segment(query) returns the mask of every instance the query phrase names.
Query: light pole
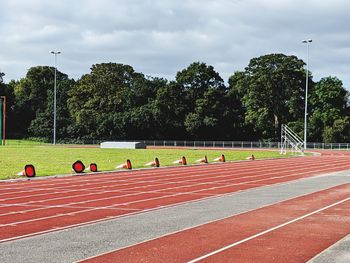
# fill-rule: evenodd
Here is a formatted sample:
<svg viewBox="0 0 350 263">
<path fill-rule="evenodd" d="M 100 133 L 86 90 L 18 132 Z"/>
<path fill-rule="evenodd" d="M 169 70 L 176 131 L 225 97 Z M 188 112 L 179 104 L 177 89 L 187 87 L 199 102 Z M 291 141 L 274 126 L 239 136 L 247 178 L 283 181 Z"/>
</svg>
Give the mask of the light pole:
<svg viewBox="0 0 350 263">
<path fill-rule="evenodd" d="M 57 70 L 57 55 L 62 53 L 59 51 L 51 51 L 52 55 L 53 53 L 55 57 L 55 63 L 54 80 L 54 116 L 53 139 L 53 143 L 55 146 L 56 142 L 56 88 Z"/>
<path fill-rule="evenodd" d="M 308 80 L 309 56 L 309 43 L 313 42 L 312 41 L 312 39 L 306 39 L 308 40 L 304 40 L 301 42 L 307 44 L 307 53 L 306 76 L 306 80 L 305 97 L 305 108 L 304 125 L 304 150 L 308 149 L 307 148 L 307 120 L 308 110 L 307 112 L 308 104 Z"/>
</svg>

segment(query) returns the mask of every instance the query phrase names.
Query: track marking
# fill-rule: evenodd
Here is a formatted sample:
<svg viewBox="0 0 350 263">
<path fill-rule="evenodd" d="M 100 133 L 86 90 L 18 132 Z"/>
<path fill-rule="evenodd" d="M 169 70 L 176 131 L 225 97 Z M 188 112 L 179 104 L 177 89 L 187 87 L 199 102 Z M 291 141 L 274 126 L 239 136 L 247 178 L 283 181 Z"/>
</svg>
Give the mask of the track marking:
<svg viewBox="0 0 350 263">
<path fill-rule="evenodd" d="M 79 260 L 78 262 L 83 262 L 103 256 L 128 249 L 142 245 L 151 242 L 172 236 L 178 234 L 179 234 L 199 228 L 209 224 L 216 223 L 227 220 L 234 217 L 248 215 L 249 213 L 253 213 L 258 210 L 264 209 L 285 203 L 285 202 L 296 201 L 299 199 L 306 198 L 310 196 L 324 192 L 328 192 L 334 189 L 342 188 L 343 186 L 347 187 L 350 183 L 347 183 L 343 185 L 339 185 L 309 193 L 305 193 L 294 197 L 283 199 L 275 203 L 266 204 L 261 206 L 257 208 L 249 209 L 245 211 L 235 214 L 212 220 L 182 229 L 167 233 L 148 239 L 115 249 L 111 251 L 106 252 L 96 255 L 91 256 L 87 258 Z M 294 182 L 290 181 L 285 184 L 290 184 Z M 145 255 L 144 259 L 148 258 Z"/>
<path fill-rule="evenodd" d="M 194 263 L 207 258 L 214 255 L 231 248 L 251 240 L 266 234 L 275 230 L 283 227 L 298 221 L 315 214 L 323 211 L 330 208 L 350 200 L 350 197 L 344 199 L 332 204 L 314 211 L 297 218 L 294 219 L 274 227 L 266 230 L 255 235 L 251 236 L 247 238 L 231 244 L 222 248 L 189 261 L 187 262 L 190 263 Z"/>
<path fill-rule="evenodd" d="M 154 176 L 154 171 L 150 171 L 147 173 L 140 171 L 133 171 L 133 175 L 127 174 L 125 173 L 122 177 L 115 180 L 115 174 L 109 174 L 102 177 L 100 175 L 97 177 L 89 177 L 85 179 L 79 178 L 79 184 L 72 184 L 71 180 L 72 181 L 77 181 L 77 177 L 61 178 L 59 182 L 55 181 L 48 182 L 46 181 L 50 181 L 49 178 L 45 181 L 35 181 L 36 185 L 39 184 L 45 186 L 44 190 L 62 190 L 63 186 L 58 186 L 61 184 L 71 187 L 93 185 L 97 183 L 91 183 L 91 181 L 98 181 L 97 184 L 101 184 L 100 180 L 108 178 L 113 178 L 113 182 L 127 182 L 132 184 L 135 180 L 144 179 L 146 175 L 153 175 L 151 178 L 162 178 L 173 177 L 175 178 L 179 175 L 189 177 L 188 174 L 194 174 L 193 178 L 194 177 L 201 177 L 201 175 L 197 175 L 199 171 L 204 167 L 190 166 L 188 167 L 177 167 L 178 171 L 173 168 L 163 168 L 163 171 L 157 170 L 160 172 L 165 172 L 163 173 L 158 173 Z M 213 164 L 206 166 L 206 171 L 218 173 L 220 171 L 226 171 L 227 169 L 232 167 L 240 169 L 241 172 L 248 171 L 256 170 L 260 170 L 265 167 L 268 168 L 275 167 L 277 168 L 290 167 L 290 159 L 281 159 L 277 160 L 257 160 L 256 164 L 250 163 L 252 164 L 247 169 L 246 162 L 225 163 L 223 167 L 218 167 L 224 164 Z M 309 166 L 314 166 L 318 164 L 325 163 L 321 160 L 315 162 L 315 160 L 310 160 L 310 157 L 306 157 L 302 161 L 305 165 L 307 162 Z M 36 192 L 36 188 L 26 184 L 19 189 L 25 188 L 25 190 L 20 192 L 28 192 L 28 187 L 32 187 Z M 271 165 L 271 161 L 280 162 L 277 164 Z M 54 184 L 55 188 L 49 188 L 47 187 Z M 179 172 L 181 168 L 187 170 Z M 261 161 L 265 161 L 263 165 L 261 165 Z M 340 162 L 337 158 L 336 163 Z M 9 190 L 12 188 L 7 188 L 5 189 Z M 18 190 L 18 187 L 14 188 Z M 283 164 L 281 167 L 281 163 Z M 147 182 L 146 180 L 143 182 Z M 87 189 L 86 187 L 83 189 Z M 83 183 L 88 182 L 90 183 Z"/>
<path fill-rule="evenodd" d="M 109 208 L 118 208 L 122 206 L 163 199 L 171 197 L 175 197 L 183 195 L 191 195 L 196 194 L 201 191 L 215 190 L 226 187 L 244 185 L 252 183 L 262 182 L 268 180 L 274 179 L 287 178 L 293 176 L 297 176 L 305 173 L 300 173 L 284 176 L 276 177 L 272 177 L 256 180 L 248 181 L 222 186 L 206 188 L 201 189 L 191 192 L 167 193 L 163 193 L 155 191 L 141 192 L 131 193 L 114 197 L 108 197 L 90 200 L 86 201 L 74 202 L 68 204 L 64 207 L 79 208 L 72 205 L 86 204 L 94 202 L 111 200 L 131 196 L 135 196 L 145 194 L 163 194 L 163 196 L 157 197 L 147 198 L 126 202 L 121 203 L 103 207 Z M 35 219 L 13 222 L 19 224 L 30 222 L 43 220 L 51 218 L 60 217 L 66 213 L 62 213 L 61 215 L 57 215 L 35 218 Z M 42 205 L 42 208 L 30 209 L 22 211 L 14 212 L 19 213 L 34 211 L 45 210 L 52 208 L 58 207 L 61 205 L 46 206 L 48 205 Z M 83 210 L 74 212 L 74 214 L 82 213 L 92 211 L 97 209 L 101 209 L 102 207 L 90 207 L 86 206 L 89 208 Z M 22 205 L 35 204 L 39 206 L 42 201 L 33 202 L 29 201 L 31 202 L 15 204 L 18 206 Z M 202 195 L 205 197 L 200 198 L 196 198 L 193 200 L 203 200 L 209 196 Z M 2 216 L 10 215 L 7 213 L 3 214 L 0 214 L 0 218 Z M 67 199 L 71 197 L 67 197 L 65 198 L 58 198 L 58 200 Z M 51 201 L 55 199 L 50 199 L 46 201 Z M 215 194 L 216 197 L 221 194 Z M 67 214 L 71 215 L 71 211 Z M 145 210 L 143 209 L 135 209 L 138 210 Z M 206 184 L 205 182 L 200 184 Z M 9 223 L 10 225 L 14 223 Z"/>
<path fill-rule="evenodd" d="M 212 190 L 230 186 L 249 184 L 249 183 L 258 182 L 274 179 L 284 178 L 292 176 L 297 176 L 295 175 L 290 175 L 286 176 L 283 176 L 250 181 L 242 182 L 236 184 L 232 184 L 225 186 L 205 188 L 191 192 L 168 194 L 163 192 L 164 196 L 159 197 L 142 199 L 134 201 L 121 203 L 119 204 L 106 206 L 112 208 L 116 208 L 121 206 L 133 204 L 147 201 L 164 199 L 164 198 L 180 196 L 184 194 L 192 195 L 190 194 L 195 193 L 202 191 Z M 147 192 L 143 192 L 131 193 L 124 195 L 114 197 L 110 197 L 90 200 L 86 201 L 74 202 L 67 205 L 85 204 L 105 200 L 109 200 L 116 199 L 128 196 L 136 196 L 142 194 L 153 193 L 155 194 L 160 192 L 154 191 Z M 36 221 L 46 219 L 49 217 L 43 217 L 39 218 L 17 222 L 15 223 L 19 224 L 27 222 Z M 28 212 L 31 211 L 43 210 L 51 208 L 45 205 L 43 208 L 24 210 Z M 89 211 L 94 210 L 99 207 L 88 207 L 91 209 L 85 209 L 75 213 L 80 213 Z M 31 203 L 36 204 L 44 201 L 33 202 L 23 203 L 23 204 L 27 204 Z M 69 196 L 64 198 L 58 198 L 59 200 L 64 199 L 70 198 Z M 52 218 L 56 216 L 52 216 L 48 218 Z M 203 198 L 198 198 L 199 201 Z M 55 205 L 51 206 L 55 208 Z M 318 171 L 312 171 L 315 172 L 320 172 Z M 199 183 L 202 184 L 207 184 L 205 183 Z M 21 205 L 20 203 L 16 205 Z M 20 211 L 16 213 L 21 213 Z M 0 215 L 3 216 L 7 214 Z M 301 174 L 303 173 L 298 173 Z M 55 199 L 50 199 L 53 200 Z M 9 223 L 12 224 L 14 223 Z"/>
<path fill-rule="evenodd" d="M 254 166 L 247 169 L 241 169 L 237 168 L 247 164 L 247 162 L 241 163 L 239 165 L 235 165 L 238 163 L 233 163 L 220 164 L 221 169 L 217 169 L 220 165 L 212 165 L 209 173 L 205 170 L 204 175 L 198 173 L 203 173 L 204 168 L 208 168 L 210 166 L 199 166 L 195 167 L 196 169 L 192 167 L 177 167 L 172 169 L 173 173 L 169 173 L 167 169 L 162 170 L 161 173 L 154 172 L 157 170 L 150 171 L 149 174 L 156 173 L 156 177 L 162 179 L 157 181 L 153 180 L 144 180 L 140 181 L 140 179 L 145 179 L 144 173 L 138 171 L 134 171 L 137 176 L 135 176 L 129 172 L 123 174 L 127 175 L 121 179 L 114 180 L 113 175 L 106 177 L 107 178 L 113 178 L 113 180 L 105 183 L 109 184 L 112 182 L 117 183 L 121 181 L 126 182 L 125 186 L 126 185 L 139 184 L 145 182 L 147 183 L 152 182 L 156 182 L 159 186 L 163 185 L 174 184 L 183 182 L 183 181 L 177 182 L 163 182 L 162 178 L 166 177 L 168 180 L 170 176 L 175 178 L 172 180 L 176 179 L 175 175 L 180 174 L 184 176 L 187 180 L 183 180 L 186 181 L 193 181 L 193 179 L 187 179 L 195 177 L 203 178 L 207 181 L 209 176 L 214 176 L 222 171 L 229 169 L 227 173 L 231 173 L 224 176 L 217 176 L 212 179 L 226 177 L 232 178 L 232 180 L 236 180 L 238 170 L 239 174 L 246 172 L 247 171 L 252 174 L 252 170 L 261 169 L 261 165 L 271 169 L 276 168 L 277 169 L 281 167 L 283 163 L 284 170 L 292 166 L 290 160 L 285 160 L 279 161 L 279 165 L 273 165 L 274 163 L 270 161 L 261 160 L 255 163 L 250 163 Z M 208 194 L 206 198 L 195 198 L 192 200 L 182 201 L 178 201 L 171 204 L 167 204 L 162 206 L 161 204 L 156 206 L 148 203 L 148 207 L 141 209 L 136 210 L 143 212 L 182 204 L 202 200 L 209 198 L 218 197 L 228 194 L 232 194 L 232 192 L 228 193 L 222 193 L 218 192 L 213 196 L 212 194 Z M 148 198 L 140 199 L 135 201 L 117 204 L 108 207 L 115 208 L 122 205 L 156 200 L 160 200 L 164 198 L 174 197 L 184 195 L 190 196 L 190 195 L 194 196 L 195 190 L 190 192 L 182 192 L 174 194 L 168 194 L 163 192 L 164 196 L 156 198 Z M 293 175 L 285 176 L 273 177 L 261 179 L 263 181 L 282 178 L 287 178 L 291 176 L 297 176 L 303 174 L 314 174 L 317 172 L 325 172 L 332 168 L 336 170 L 338 166 L 337 164 L 341 164 L 345 165 L 348 162 L 343 162 L 338 160 L 329 164 L 324 164 L 323 167 L 330 167 L 325 169 L 319 170 L 313 170 L 309 172 L 298 173 Z M 312 164 L 315 165 L 316 163 L 314 159 L 308 158 L 306 163 L 305 159 L 302 160 L 303 168 L 297 170 L 301 171 L 310 170 L 310 167 L 304 167 L 310 165 L 310 160 L 313 161 Z M 118 197 L 106 197 L 108 198 L 103 198 L 78 202 L 74 202 L 77 204 L 86 204 L 90 202 L 96 202 L 102 200 L 107 201 Z M 82 178 L 70 177 L 65 180 L 67 185 L 75 187 L 76 186 L 69 181 L 75 181 Z M 229 185 L 218 187 L 204 188 L 196 191 L 214 190 L 218 188 L 237 185 L 235 184 L 229 184 Z M 100 207 L 90 207 L 92 208 L 81 211 L 73 213 L 81 213 L 84 211 L 92 211 L 97 210 L 102 208 Z M 88 177 L 84 180 L 87 182 L 90 180 L 94 181 L 102 179 L 99 177 Z M 263 178 L 272 175 L 266 169 L 261 171 L 263 173 L 264 171 Z M 155 193 L 159 193 L 155 191 L 139 191 L 136 195 L 138 194 Z M 193 185 L 205 185 L 216 181 L 210 182 L 200 182 Z M 244 181 L 237 184 L 249 184 L 255 181 Z M 57 185 L 54 183 L 60 184 L 62 181 L 51 181 L 51 185 Z M 190 176 L 185 177 L 188 173 L 189 169 L 194 176 L 188 177 Z M 81 187 L 88 185 L 93 185 L 88 183 L 77 185 Z M 95 222 L 97 220 L 92 220 L 84 223 L 87 224 Z M 14 222 L 10 224 L 19 224 L 25 222 L 23 221 L 19 222 Z M 135 194 L 130 193 L 127 195 L 118 196 L 120 197 L 125 196 L 135 195 Z M 174 187 L 172 188 L 184 188 L 189 187 L 188 186 Z M 60 229 L 69 228 L 72 226 L 66 226 L 64 227 L 60 227 Z M 42 187 L 46 185 L 43 179 L 43 181 L 44 183 L 40 185 Z M 71 190 L 74 191 L 83 191 L 81 189 Z M 56 187 L 59 189 L 64 190 L 63 187 Z M 269 185 L 276 184 L 275 182 L 267 184 Z M 274 169 L 272 174 L 277 173 Z M 112 191 L 105 191 L 105 193 L 109 193 Z M 122 215 L 123 216 L 132 214 L 133 213 Z M 106 218 L 101 218 L 103 222 Z M 119 216 L 112 217 L 115 218 L 120 217 L 120 214 Z M 34 235 L 38 233 L 38 232 L 31 234 Z M 97 185 L 101 185 L 100 181 Z M 74 199 L 77 196 L 73 196 Z M 61 197 L 56 199 L 62 199 Z M 46 207 L 41 209 L 47 209 Z M 54 216 L 49 218 L 55 218 Z M 101 187 L 106 187 L 104 186 L 98 186 Z M 36 203 L 34 202 L 28 202 L 31 203 Z M 63 199 L 70 198 L 68 197 Z M 322 162 L 324 163 L 324 159 Z M 281 183 L 283 182 L 276 182 Z"/>
<path fill-rule="evenodd" d="M 196 186 L 199 185 L 204 185 L 208 183 L 223 183 L 228 181 L 228 180 L 232 181 L 245 179 L 245 178 L 264 177 L 275 174 L 280 174 L 280 171 L 273 171 L 275 172 L 266 173 L 262 175 L 237 177 L 237 175 L 232 175 L 230 174 L 224 177 L 232 177 L 232 179 L 226 179 L 207 182 L 200 182 L 193 184 L 186 185 L 182 186 L 166 188 L 161 190 L 153 191 L 146 191 L 152 193 L 157 193 L 157 191 L 160 191 L 177 189 Z M 32 204 L 56 200 L 69 199 L 73 197 L 75 198 L 83 196 L 89 196 L 99 194 L 132 190 L 134 188 L 129 188 L 125 189 L 119 189 L 110 191 L 106 191 L 99 193 L 92 193 L 76 195 L 47 199 L 43 201 L 33 201 L 25 202 L 22 204 L 27 204 L 31 203 Z M 302 173 L 297 173 L 293 175 L 299 175 L 309 173 L 313 174 L 319 172 L 324 172 L 326 169 L 320 169 L 318 170 L 313 170 L 308 172 Z M 304 168 L 300 169 L 288 170 L 288 172 L 295 171 L 302 171 L 306 169 Z M 174 182 L 174 184 L 187 182 L 189 180 L 184 180 L 182 181 Z M 271 179 L 283 178 L 283 175 L 278 177 L 270 178 Z M 164 185 L 156 181 L 155 183 L 159 184 L 155 186 L 159 186 Z M 217 188 L 207 188 L 202 190 L 208 190 L 215 189 Z M 233 185 L 238 185 L 236 184 L 229 184 L 228 182 L 226 186 Z M 260 182 L 260 180 L 253 181 L 252 182 Z M 18 198 L 27 198 L 25 196 Z M 94 199 L 97 201 L 102 199 Z M 139 191 L 140 194 L 144 191 Z M 142 181 L 138 183 L 146 182 Z M 248 181 L 242 183 L 248 183 Z M 80 189 L 75 191 L 81 191 Z M 93 202 L 94 200 L 89 199 Z M 282 172 L 287 172 L 286 170 Z M 288 176 L 293 176 L 292 174 Z M 263 178 L 262 181 L 266 179 Z M 150 181 L 145 181 L 148 182 Z M 30 197 L 32 196 L 27 196 Z"/>
<path fill-rule="evenodd" d="M 126 180 L 123 177 L 123 180 L 117 180 L 117 182 L 128 182 L 125 184 L 122 185 L 139 184 L 141 183 L 140 181 L 136 182 L 134 182 L 135 178 L 135 176 L 133 176 Z M 200 179 L 203 179 L 203 174 L 198 175 L 190 177 L 189 181 L 187 176 L 187 180 L 182 180 L 181 183 L 190 182 L 195 180 L 191 179 L 194 177 L 200 177 Z M 260 168 L 255 168 L 251 169 L 251 167 L 240 172 L 247 174 L 247 170 L 249 173 L 257 169 L 261 170 L 262 167 L 259 165 Z M 215 178 L 219 178 L 222 177 L 224 178 L 228 176 L 216 176 L 212 174 L 211 173 L 211 169 L 208 173 L 208 169 L 206 169 L 206 174 L 208 174 L 204 176 L 215 176 Z M 154 182 L 159 184 L 163 183 L 164 184 L 165 183 L 159 180 L 157 181 L 151 180 L 153 181 L 147 180 L 146 180 L 141 181 L 145 183 L 150 182 L 148 183 Z M 163 177 L 161 178 L 168 177 L 169 177 L 169 175 L 160 174 L 160 175 L 153 176 L 152 178 Z M 291 165 L 286 162 L 290 160 L 283 160 L 284 167 L 288 168 Z M 100 178 L 93 178 L 90 177 L 84 181 L 89 181 L 100 180 Z M 92 185 L 91 183 L 89 184 L 85 184 L 73 185 L 74 188 L 76 186 L 81 187 L 87 185 Z M 231 168 L 232 165 L 228 166 L 230 167 L 225 167 L 225 169 L 215 169 L 218 171 L 227 170 L 227 168 Z M 49 190 L 58 190 L 58 189 L 62 190 L 63 187 L 56 187 Z M 280 168 L 281 167 L 280 163 L 279 165 L 275 165 L 272 167 L 276 167 Z M 79 189 L 75 190 L 71 190 L 72 192 L 75 191 L 84 191 L 82 190 Z M 99 188 L 105 188 L 106 186 L 105 184 L 104 186 L 100 186 Z M 136 188 L 140 188 L 140 186 L 136 187 L 128 188 L 131 189 Z M 94 189 L 95 188 L 91 188 L 87 190 L 93 191 Z M 241 164 L 238 165 L 233 168 L 236 168 L 241 166 Z M 23 192 L 28 193 L 28 189 L 25 190 L 27 191 L 23 191 Z M 55 182 L 57 186 L 57 184 L 62 183 L 60 182 Z M 269 167 L 269 165 L 265 163 L 265 166 Z M 113 182 L 115 183 L 116 181 L 113 177 Z M 174 182 L 166 182 L 170 184 Z M 55 185 L 53 184 L 46 184 L 49 185 Z M 41 190 L 47 190 L 47 188 Z M 100 181 L 98 184 L 101 185 Z M 19 198 L 24 198 L 23 196 Z M 198 174 L 198 172 L 194 174 Z M 182 176 L 185 174 L 181 174 Z M 247 167 L 242 166 L 245 168 Z M 314 161 L 313 164 L 315 164 Z M 72 186 L 71 183 L 70 186 Z M 236 164 L 238 163 L 233 163 Z M 332 166 L 334 165 L 333 163 Z M 270 167 L 271 169 L 271 164 Z M 187 172 L 186 175 L 188 174 Z M 140 178 L 142 177 L 137 177 Z M 33 190 L 36 191 L 38 190 Z M 15 199 L 17 198 L 12 198 Z"/>
</svg>

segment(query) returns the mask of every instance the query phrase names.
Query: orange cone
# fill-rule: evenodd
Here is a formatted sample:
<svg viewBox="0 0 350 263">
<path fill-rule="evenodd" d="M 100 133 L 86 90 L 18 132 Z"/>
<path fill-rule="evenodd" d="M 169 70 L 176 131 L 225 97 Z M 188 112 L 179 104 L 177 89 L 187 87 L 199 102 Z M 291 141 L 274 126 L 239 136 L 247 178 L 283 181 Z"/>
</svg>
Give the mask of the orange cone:
<svg viewBox="0 0 350 263">
<path fill-rule="evenodd" d="M 196 160 L 197 163 L 208 163 L 208 160 L 206 155 L 204 158 Z"/>
<path fill-rule="evenodd" d="M 121 164 L 116 167 L 118 169 L 132 169 L 131 161 L 128 159 L 125 163 Z"/>
<path fill-rule="evenodd" d="M 159 160 L 157 157 L 153 160 L 155 161 L 150 162 L 144 165 L 149 166 L 159 167 L 160 165 Z"/>
<path fill-rule="evenodd" d="M 250 156 L 246 158 L 250 160 L 255 160 L 255 156 L 253 154 Z"/>
<path fill-rule="evenodd" d="M 224 155 L 223 154 L 219 157 L 214 159 L 214 161 L 225 162 L 226 160 Z"/>
<path fill-rule="evenodd" d="M 173 162 L 174 164 L 178 164 L 187 165 L 187 161 L 184 155 L 181 159 Z"/>
<path fill-rule="evenodd" d="M 25 170 L 23 170 L 16 175 L 18 176 L 25 176 Z"/>
</svg>

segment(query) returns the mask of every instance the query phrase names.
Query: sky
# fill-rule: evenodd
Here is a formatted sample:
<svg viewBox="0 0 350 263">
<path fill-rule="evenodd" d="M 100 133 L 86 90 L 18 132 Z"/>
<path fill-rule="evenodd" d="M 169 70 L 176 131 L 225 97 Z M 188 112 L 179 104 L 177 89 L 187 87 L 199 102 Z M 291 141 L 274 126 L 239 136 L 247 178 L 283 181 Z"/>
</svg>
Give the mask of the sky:
<svg viewBox="0 0 350 263">
<path fill-rule="evenodd" d="M 334 76 L 342 80 L 345 88 L 350 89 L 350 34 L 349 30 L 350 18 L 350 1 L 346 0 L 183 0 L 61 0 L 54 1 L 40 0 L 0 0 L 0 72 L 5 73 L 4 82 L 25 77 L 28 68 L 35 66 L 55 66 L 54 55 L 49 51 L 60 51 L 57 61 L 58 70 L 77 80 L 84 74 L 88 74 L 93 64 L 109 62 L 121 63 L 130 65 L 137 71 L 153 77 L 162 77 L 172 81 L 177 73 L 197 61 L 212 65 L 225 81 L 236 71 L 243 71 L 253 57 L 274 53 L 282 53 L 288 55 L 294 55 L 307 62 L 307 45 L 301 42 L 305 39 L 312 39 L 309 48 L 309 68 L 316 82 L 325 77 Z"/>
</svg>

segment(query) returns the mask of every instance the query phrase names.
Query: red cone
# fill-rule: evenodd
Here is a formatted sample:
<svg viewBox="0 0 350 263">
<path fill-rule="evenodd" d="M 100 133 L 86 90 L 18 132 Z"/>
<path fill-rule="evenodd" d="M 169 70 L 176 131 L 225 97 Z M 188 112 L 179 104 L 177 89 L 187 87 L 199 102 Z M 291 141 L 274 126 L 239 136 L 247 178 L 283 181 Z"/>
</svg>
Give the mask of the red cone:
<svg viewBox="0 0 350 263">
<path fill-rule="evenodd" d="M 187 165 L 187 161 L 184 155 L 181 159 L 173 162 L 174 164 L 178 164 Z"/>
<path fill-rule="evenodd" d="M 121 164 L 116 167 L 118 169 L 132 169 L 131 161 L 128 159 L 125 163 Z"/>
<path fill-rule="evenodd" d="M 214 161 L 225 162 L 226 160 L 224 155 L 223 154 L 219 157 L 214 159 Z"/>
<path fill-rule="evenodd" d="M 206 155 L 204 158 L 196 160 L 196 162 L 201 163 L 208 163 L 208 160 Z"/>
<path fill-rule="evenodd" d="M 150 162 L 144 165 L 149 166 L 159 167 L 160 165 L 159 159 L 157 158 L 155 158 L 154 161 Z"/>
</svg>

